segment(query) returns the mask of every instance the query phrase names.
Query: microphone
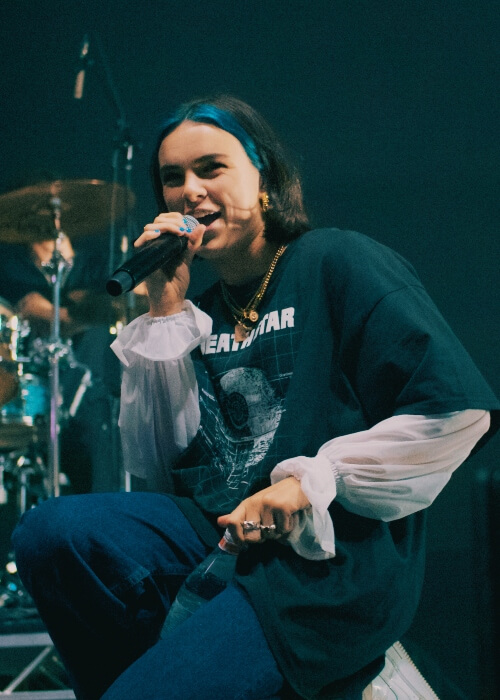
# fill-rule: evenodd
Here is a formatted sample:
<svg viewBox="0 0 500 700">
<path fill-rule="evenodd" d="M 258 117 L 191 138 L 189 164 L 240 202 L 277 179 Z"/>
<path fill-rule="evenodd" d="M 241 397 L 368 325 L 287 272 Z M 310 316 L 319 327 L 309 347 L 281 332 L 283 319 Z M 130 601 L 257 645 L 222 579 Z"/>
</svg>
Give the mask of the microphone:
<svg viewBox="0 0 500 700">
<path fill-rule="evenodd" d="M 168 233 L 149 242 L 119 267 L 108 280 L 106 284 L 106 290 L 112 296 L 118 296 L 131 290 L 157 269 L 167 266 L 167 274 L 173 273 L 178 265 L 184 252 L 187 248 L 188 238 L 184 236 L 180 237 L 175 234 Z M 187 226 L 192 229 L 200 224 L 193 216 L 186 215 Z"/>
<path fill-rule="evenodd" d="M 74 99 L 81 99 L 83 95 L 84 84 L 86 71 L 88 63 L 89 43 L 89 38 L 87 34 L 83 38 L 79 57 L 80 63 L 80 68 L 76 76 L 74 91 Z"/>
</svg>

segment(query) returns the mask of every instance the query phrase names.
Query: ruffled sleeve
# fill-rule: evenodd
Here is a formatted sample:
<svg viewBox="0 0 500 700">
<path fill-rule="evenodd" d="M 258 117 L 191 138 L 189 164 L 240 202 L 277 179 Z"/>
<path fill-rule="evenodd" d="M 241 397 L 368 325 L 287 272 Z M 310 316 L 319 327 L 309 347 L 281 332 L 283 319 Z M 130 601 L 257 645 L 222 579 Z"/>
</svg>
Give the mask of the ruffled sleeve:
<svg viewBox="0 0 500 700">
<path fill-rule="evenodd" d="M 272 484 L 291 475 L 300 480 L 302 489 L 311 503 L 311 511 L 299 521 L 299 527 L 291 534 L 290 543 L 298 553 L 307 558 L 318 559 L 335 556 L 334 524 L 327 508 L 334 498 L 348 510 L 362 516 L 390 521 L 409 515 L 430 505 L 447 483 L 455 469 L 465 461 L 478 441 L 490 428 L 490 415 L 488 411 L 470 409 L 462 411 L 432 416 L 412 415 L 397 415 L 380 422 L 368 430 L 338 437 L 324 444 L 315 457 L 300 456 L 288 459 L 278 464 L 270 475 Z"/>
<path fill-rule="evenodd" d="M 152 487 L 167 490 L 171 487 L 168 468 L 171 463 L 187 446 L 197 432 L 200 420 L 197 382 L 190 354 L 211 333 L 212 323 L 210 317 L 193 305 L 190 301 L 185 301 L 183 312 L 170 316 L 154 318 L 146 314 L 139 317 L 125 327 L 111 346 L 123 366 L 119 425 L 121 432 L 124 468 L 129 472 L 148 481 Z"/>
</svg>

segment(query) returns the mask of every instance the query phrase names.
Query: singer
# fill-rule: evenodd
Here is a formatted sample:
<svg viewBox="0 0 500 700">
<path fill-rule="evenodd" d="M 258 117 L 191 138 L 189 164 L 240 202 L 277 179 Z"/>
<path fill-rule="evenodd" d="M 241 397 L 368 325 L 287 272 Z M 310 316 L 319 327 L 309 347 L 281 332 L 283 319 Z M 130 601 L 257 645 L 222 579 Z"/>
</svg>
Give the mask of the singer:
<svg viewBox="0 0 500 700">
<path fill-rule="evenodd" d="M 45 502 L 25 514 L 13 535 L 19 571 L 68 669 L 78 699 L 218 700 L 291 698 L 360 700 L 384 665 L 385 651 L 409 629 L 419 601 L 424 569 L 426 511 L 471 450 L 491 434 L 491 417 L 500 404 L 430 299 L 412 267 L 395 252 L 359 233 L 331 228 L 312 231 L 302 200 L 301 182 L 268 124 L 249 105 L 227 95 L 182 104 L 164 123 L 153 155 L 152 172 L 159 213 L 135 243 L 137 249 L 165 234 L 187 237 L 187 250 L 173 273 L 157 268 L 146 279 L 150 310 L 124 328 L 112 347 L 123 364 L 120 421 L 125 467 L 148 484 L 144 492 L 81 495 Z M 165 619 L 185 577 L 215 548 L 225 529 L 242 548 L 231 581 L 176 628 L 160 637 Z M 186 298 L 194 255 L 208 262 L 220 278 L 194 304 Z M 187 233 L 185 216 L 193 216 L 200 224 Z"/>
</svg>

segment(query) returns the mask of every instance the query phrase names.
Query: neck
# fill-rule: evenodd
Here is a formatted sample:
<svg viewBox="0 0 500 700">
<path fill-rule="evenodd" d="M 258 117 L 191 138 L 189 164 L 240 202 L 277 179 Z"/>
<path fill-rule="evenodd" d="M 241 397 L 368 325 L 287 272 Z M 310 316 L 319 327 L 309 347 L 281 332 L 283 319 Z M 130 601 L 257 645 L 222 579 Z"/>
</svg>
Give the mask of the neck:
<svg viewBox="0 0 500 700">
<path fill-rule="evenodd" d="M 219 277 L 228 285 L 242 285 L 257 277 L 265 275 L 269 268 L 279 246 L 261 239 L 262 243 L 258 246 L 254 246 L 245 253 L 237 251 L 234 255 L 223 260 L 213 260 L 212 264 Z"/>
</svg>

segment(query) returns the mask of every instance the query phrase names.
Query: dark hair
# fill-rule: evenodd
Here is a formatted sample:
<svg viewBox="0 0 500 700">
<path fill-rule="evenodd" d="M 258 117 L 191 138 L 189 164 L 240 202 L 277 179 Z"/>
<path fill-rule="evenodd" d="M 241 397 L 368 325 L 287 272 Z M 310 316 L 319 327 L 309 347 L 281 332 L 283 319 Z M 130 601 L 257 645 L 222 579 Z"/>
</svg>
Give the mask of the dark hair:
<svg viewBox="0 0 500 700">
<path fill-rule="evenodd" d="M 165 210 L 162 185 L 159 171 L 158 152 L 164 139 L 184 121 L 193 121 L 212 124 L 234 135 L 241 143 L 252 163 L 257 167 L 261 174 L 263 185 L 269 197 L 269 208 L 263 215 L 265 223 L 265 236 L 267 240 L 278 243 L 285 243 L 298 237 L 310 228 L 307 215 L 304 208 L 301 183 L 297 171 L 289 162 L 274 132 L 264 119 L 248 104 L 234 97 L 227 95 L 219 95 L 213 97 L 196 99 L 183 104 L 171 114 L 163 124 L 151 161 L 151 174 L 154 192 L 160 212 Z"/>
</svg>

